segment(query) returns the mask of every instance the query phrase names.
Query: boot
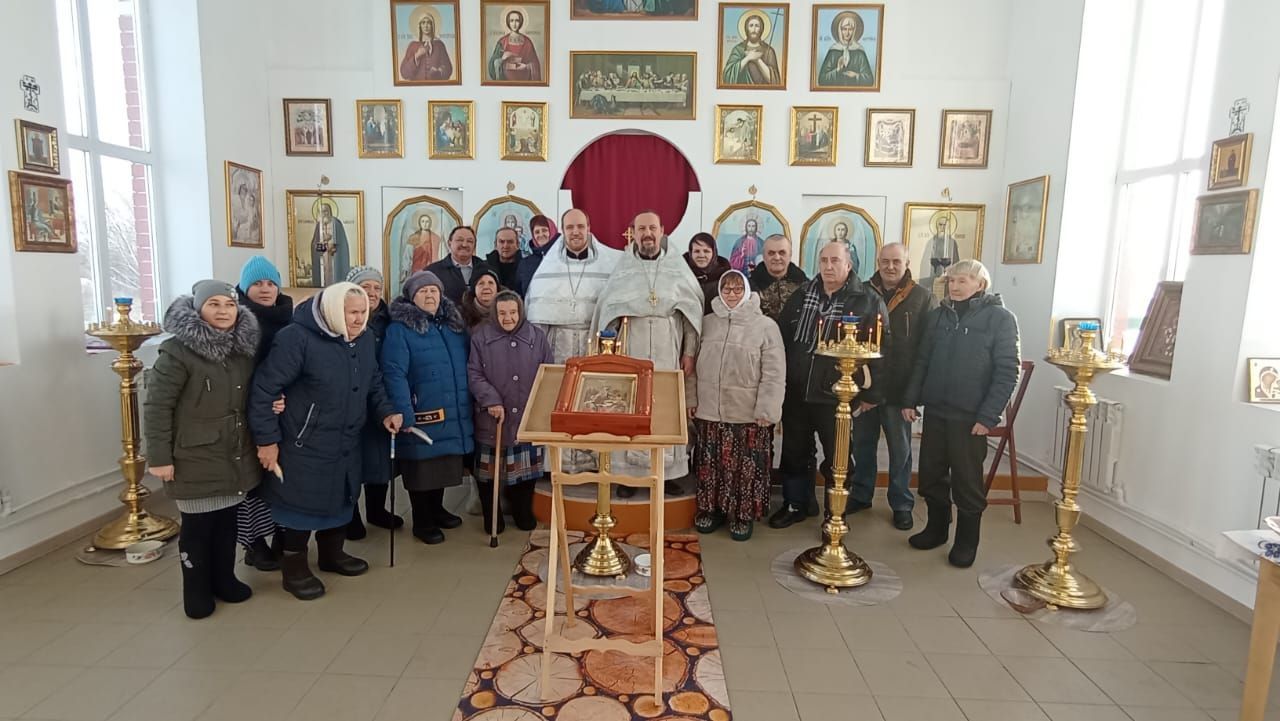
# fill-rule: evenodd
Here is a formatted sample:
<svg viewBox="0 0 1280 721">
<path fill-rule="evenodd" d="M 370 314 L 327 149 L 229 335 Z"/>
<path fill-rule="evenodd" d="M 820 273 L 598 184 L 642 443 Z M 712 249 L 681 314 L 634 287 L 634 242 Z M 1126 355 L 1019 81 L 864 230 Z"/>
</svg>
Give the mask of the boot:
<svg viewBox="0 0 1280 721">
<path fill-rule="evenodd" d="M 442 529 L 453 529 L 462 526 L 462 519 L 446 510 L 443 505 L 444 489 L 437 489 L 426 492 L 429 505 L 429 511 L 436 526 Z M 482 503 L 482 512 L 488 507 Z"/>
<path fill-rule="evenodd" d="M 237 509 L 233 507 L 215 512 L 216 516 L 212 540 L 211 559 L 211 584 L 213 595 L 219 600 L 230 603 L 238 603 L 248 600 L 252 595 L 252 589 L 236 578 L 235 573 L 237 544 L 236 540 L 237 526 Z"/>
<path fill-rule="evenodd" d="M 322 582 L 312 573 L 308 563 L 307 551 L 297 552 L 285 551 L 281 560 L 283 588 L 299 600 L 313 600 L 324 595 L 325 588 Z"/>
<path fill-rule="evenodd" d="M 387 511 L 386 507 L 387 495 L 389 491 L 389 484 L 370 484 L 365 486 L 365 508 L 367 521 L 371 525 L 389 530 L 398 529 L 404 525 L 404 519 Z"/>
<path fill-rule="evenodd" d="M 927 501 L 927 523 L 925 529 L 909 538 L 909 544 L 914 548 L 921 550 L 930 550 L 945 544 L 948 538 L 951 518 L 951 505 L 947 503 L 939 503 L 935 501 Z"/>
<path fill-rule="evenodd" d="M 342 527 L 318 531 L 316 535 L 318 552 L 318 568 L 323 571 L 337 573 L 344 576 L 360 576 L 369 570 L 369 564 L 364 560 L 347 554 L 344 550 L 345 535 Z"/>
<path fill-rule="evenodd" d="M 492 495 L 494 492 L 494 485 L 492 481 L 481 481 L 477 480 L 477 485 L 481 501 L 481 507 L 483 519 L 483 526 L 486 534 L 490 534 L 493 522 L 492 513 Z M 505 523 L 500 505 L 497 520 L 497 534 L 503 533 L 505 529 Z"/>
<path fill-rule="evenodd" d="M 513 520 L 518 529 L 522 531 L 533 531 L 537 526 L 537 520 L 533 511 L 533 499 L 536 488 L 536 480 L 531 480 L 518 483 L 508 488 L 507 496 L 511 502 Z"/>
<path fill-rule="evenodd" d="M 367 530 L 361 518 L 359 508 L 358 498 L 353 505 L 352 518 L 345 527 L 345 538 L 348 540 L 359 540 L 364 539 L 367 535 Z"/>
<path fill-rule="evenodd" d="M 183 580 L 183 601 L 185 614 L 192 619 L 203 619 L 214 613 L 215 603 L 212 586 L 211 549 L 213 519 L 204 517 L 213 514 L 189 514 L 183 513 L 179 540 L 180 558 Z"/>
<path fill-rule="evenodd" d="M 414 536 L 424 543 L 430 545 L 441 543 L 445 540 L 445 536 L 437 524 L 434 514 L 434 505 L 430 497 L 432 491 L 410 491 L 409 495 L 412 512 L 412 532 Z"/>
<path fill-rule="evenodd" d="M 275 549 L 269 546 L 264 538 L 254 539 L 252 545 L 245 547 L 244 564 L 264 572 L 272 572 L 280 570 L 279 556 Z"/>
<path fill-rule="evenodd" d="M 981 518 L 981 514 L 958 513 L 955 538 L 948 559 L 951 565 L 960 568 L 968 568 L 974 564 L 979 543 Z"/>
</svg>

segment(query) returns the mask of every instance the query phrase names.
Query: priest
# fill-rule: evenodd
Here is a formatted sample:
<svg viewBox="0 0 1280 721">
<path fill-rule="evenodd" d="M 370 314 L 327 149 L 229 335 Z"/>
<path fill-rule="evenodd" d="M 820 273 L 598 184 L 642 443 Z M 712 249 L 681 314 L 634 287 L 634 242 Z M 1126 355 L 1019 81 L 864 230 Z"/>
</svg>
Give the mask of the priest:
<svg viewBox="0 0 1280 721">
<path fill-rule="evenodd" d="M 608 328 L 618 330 L 624 318 L 629 326 L 624 351 L 626 355 L 652 360 L 657 370 L 681 369 L 686 377 L 692 373 L 698 348 L 704 302 L 701 287 L 680 254 L 667 249 L 664 229 L 657 213 L 645 210 L 634 218 L 632 243 L 617 266 L 597 302 L 593 332 Z M 674 479 L 688 475 L 687 447 L 676 447 L 665 451 L 665 491 L 672 496 L 682 491 Z M 647 453 L 615 454 L 614 471 L 634 475 L 648 474 Z M 634 488 L 623 486 L 618 489 L 621 497 L 634 495 Z M 686 404 L 693 405 L 694 399 L 686 396 Z"/>
</svg>

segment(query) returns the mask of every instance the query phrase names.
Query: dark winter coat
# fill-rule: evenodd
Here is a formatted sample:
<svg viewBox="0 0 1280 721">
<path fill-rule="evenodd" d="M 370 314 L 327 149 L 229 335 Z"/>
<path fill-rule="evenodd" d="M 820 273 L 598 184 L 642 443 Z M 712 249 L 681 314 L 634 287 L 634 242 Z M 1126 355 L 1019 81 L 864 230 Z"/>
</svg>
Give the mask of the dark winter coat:
<svg viewBox="0 0 1280 721">
<path fill-rule="evenodd" d="M 806 291 L 813 283 L 821 291 L 822 279 L 817 277 L 796 289 L 783 307 L 778 322 L 787 356 L 787 398 L 813 401 L 817 398 L 835 405 L 836 400 L 829 390 L 841 376 L 832 358 L 815 355 L 812 350 L 812 338 L 795 339 L 796 330 L 800 323 Z M 882 318 L 882 342 L 891 342 L 887 314 L 883 300 L 851 272 L 844 285 L 833 294 L 833 298 L 842 301 L 842 315 L 854 315 L 860 318 L 860 339 L 864 340 L 874 331 L 877 314 Z M 858 400 L 875 404 L 884 402 L 879 384 L 873 383 L 859 394 Z M 866 364 L 874 379 L 880 371 L 882 360 L 873 360 Z M 837 331 L 828 320 L 823 331 L 827 340 L 835 340 Z"/>
<path fill-rule="evenodd" d="M 248 415 L 257 445 L 279 444 L 279 458 L 285 481 L 268 474 L 263 494 L 272 507 L 315 516 L 333 516 L 355 501 L 362 478 L 362 433 L 370 416 L 381 420 L 395 413 L 384 389 L 376 355 L 376 338 L 368 330 L 350 342 L 329 330 L 319 318 L 319 295 L 298 305 L 293 323 L 278 333 L 272 351 L 255 373 Z M 286 410 L 277 417 L 270 405 L 283 394 L 286 398 Z"/>
<path fill-rule="evenodd" d="M 559 234 L 555 234 L 544 246 L 539 247 L 531 243 L 529 247 L 529 255 L 522 258 L 517 272 L 517 285 L 513 289 L 523 298 L 537 270 L 546 254 L 559 238 Z"/>
<path fill-rule="evenodd" d="M 412 434 L 401 434 L 397 442 L 397 458 L 420 460 L 471 453 L 474 448 L 474 432 L 467 374 L 468 337 L 457 308 L 445 299 L 433 317 L 406 299 L 400 297 L 390 305 L 391 322 L 383 345 L 382 364 L 387 390 L 394 408 L 404 416 L 406 428 L 413 424 L 432 438 L 433 444 L 428 444 Z"/>
<path fill-rule="evenodd" d="M 488 407 L 499 405 L 504 407 L 503 446 L 510 449 L 516 442 L 516 433 L 526 411 L 534 379 L 540 365 L 554 363 L 550 344 L 544 332 L 533 324 L 523 320 L 511 333 L 506 332 L 493 320 L 476 329 L 471 338 L 468 365 L 468 380 L 475 399 L 475 442 L 495 446 L 497 420 L 486 411 Z"/>
<path fill-rule="evenodd" d="M 760 263 L 751 272 L 749 277 L 751 289 L 759 294 L 762 312 L 776 321 L 780 320 L 783 307 L 797 288 L 809 280 L 803 271 L 793 263 L 789 265 L 783 279 L 776 279 L 769 273 L 764 264 Z"/>
<path fill-rule="evenodd" d="M 264 306 L 252 300 L 241 290 L 237 288 L 238 300 L 240 305 L 249 310 L 257 320 L 260 331 L 260 336 L 257 350 L 255 354 L 255 363 L 260 364 L 269 352 L 275 336 L 279 331 L 292 322 L 294 307 L 293 300 L 290 296 L 280 293 L 277 298 L 276 304 L 272 306 Z"/>
<path fill-rule="evenodd" d="M 702 289 L 704 298 L 704 315 L 711 313 L 711 300 L 719 295 L 719 281 L 722 275 L 731 269 L 729 261 L 721 256 L 716 255 L 707 269 L 700 269 L 694 263 L 690 254 L 686 251 L 683 257 Z"/>
<path fill-rule="evenodd" d="M 881 369 L 881 373 L 874 381 L 879 384 L 887 406 L 902 407 L 904 393 L 912 372 L 923 333 L 926 314 L 935 304 L 932 294 L 924 287 L 914 282 L 908 269 L 896 289 L 889 291 L 885 290 L 878 272 L 867 282 L 884 300 L 888 309 L 892 340 L 881 350 L 885 357 Z"/>
<path fill-rule="evenodd" d="M 522 258 L 517 255 L 516 259 L 508 263 L 502 262 L 496 249 L 485 256 L 485 263 L 498 274 L 500 289 L 506 289 L 517 290 L 518 273 Z"/>
<path fill-rule="evenodd" d="M 382 417 L 369 416 L 365 425 L 361 440 L 362 458 L 362 479 L 365 483 L 386 484 L 393 476 L 390 455 L 390 437 L 382 422 Z M 375 341 L 376 357 L 381 359 L 381 350 L 386 331 L 391 319 L 386 301 L 381 300 L 377 308 L 369 316 L 366 333 L 372 335 Z"/>
<path fill-rule="evenodd" d="M 258 320 L 242 305 L 234 327 L 228 332 L 217 331 L 200 318 L 191 295 L 177 297 L 165 314 L 164 329 L 174 335 L 160 344 L 158 360 L 146 375 L 147 392 L 144 407 L 145 447 L 151 466 L 174 466 L 174 481 L 164 483 L 167 493 L 174 499 L 193 499 L 245 493 L 259 484 L 260 471 L 245 415 L 259 338 Z"/>
<path fill-rule="evenodd" d="M 426 270 L 433 272 L 440 280 L 444 287 L 443 295 L 455 304 L 460 304 L 463 294 L 469 289 L 469 282 L 464 279 L 461 269 L 455 264 L 451 255 L 447 255 L 442 259 L 429 265 Z M 477 256 L 472 258 L 472 279 L 478 274 L 491 269 L 485 261 Z"/>
<path fill-rule="evenodd" d="M 983 292 L 968 300 L 968 311 L 961 316 L 949 299 L 928 313 L 924 325 L 924 334 L 911 377 L 904 396 L 904 407 L 924 406 L 925 412 L 945 419 L 980 423 L 991 429 L 998 424 L 1017 383 L 1020 369 L 1020 342 L 1016 316 L 1004 308 L 1000 296 Z"/>
</svg>

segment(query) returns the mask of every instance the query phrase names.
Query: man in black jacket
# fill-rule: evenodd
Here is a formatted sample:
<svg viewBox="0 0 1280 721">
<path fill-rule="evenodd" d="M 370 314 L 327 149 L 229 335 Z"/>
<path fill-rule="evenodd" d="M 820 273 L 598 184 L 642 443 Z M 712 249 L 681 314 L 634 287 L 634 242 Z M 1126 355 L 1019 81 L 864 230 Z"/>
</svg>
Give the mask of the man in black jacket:
<svg viewBox="0 0 1280 721">
<path fill-rule="evenodd" d="M 441 281 L 444 287 L 444 295 L 456 304 L 461 302 L 461 298 L 470 285 L 472 277 L 490 269 L 484 261 L 475 257 L 476 237 L 473 229 L 469 226 L 459 226 L 452 229 L 447 242 L 450 255 L 428 266 L 426 270 L 433 272 Z"/>
<path fill-rule="evenodd" d="M 763 249 L 763 262 L 753 268 L 750 275 L 751 289 L 759 295 L 762 313 L 776 321 L 780 318 L 782 309 L 786 302 L 798 287 L 809 280 L 803 271 L 791 261 L 792 243 L 785 235 L 775 234 L 765 239 Z"/>
<path fill-rule="evenodd" d="M 886 340 L 890 331 L 883 301 L 852 273 L 852 263 L 847 244 L 839 242 L 824 245 L 819 254 L 819 276 L 803 285 L 793 293 L 785 305 L 778 320 L 786 352 L 787 364 L 786 392 L 783 409 L 783 442 L 781 458 L 784 503 L 769 519 L 772 528 L 785 528 L 819 512 L 815 492 L 815 456 L 814 433 L 818 434 L 824 456 L 821 471 L 828 484 L 832 483 L 831 462 L 835 455 L 834 430 L 834 412 L 837 401 L 830 389 L 840 376 L 833 359 L 814 355 L 817 340 L 837 340 L 842 317 L 858 316 L 859 337 L 865 339 L 875 328 L 879 317 Z M 875 404 L 883 401 L 874 384 L 858 399 Z M 878 372 L 879 361 L 872 361 L 872 374 Z"/>
<path fill-rule="evenodd" d="M 889 457 L 888 480 L 888 499 L 895 527 L 902 531 L 912 529 L 914 499 L 909 487 L 912 470 L 911 425 L 902 418 L 903 395 L 912 370 L 922 334 L 925 314 L 934 304 L 932 293 L 912 280 L 906 247 L 899 242 L 883 245 L 877 256 L 877 272 L 867 283 L 886 302 L 893 341 L 882 350 L 884 357 L 879 374 L 872 378 L 873 385 L 879 386 L 883 402 L 874 406 L 863 399 L 853 422 L 852 458 L 854 462 L 848 511 L 852 513 L 871 508 L 877 476 L 877 457 L 881 428 L 884 432 Z"/>
<path fill-rule="evenodd" d="M 1020 369 L 1019 333 L 1015 315 L 1003 307 L 1000 296 L 987 293 L 991 279 L 985 267 L 977 260 L 961 260 L 946 270 L 947 300 L 927 314 L 921 346 L 903 398 L 903 418 L 914 422 L 917 405 L 923 404 L 925 413 L 919 467 L 919 491 L 928 506 L 927 528 L 908 539 L 912 546 L 923 551 L 943 545 L 948 538 L 953 498 L 957 513 L 957 529 L 948 561 L 958 567 L 969 567 L 975 560 L 979 540 L 981 516 L 986 507 L 983 466 L 987 452 L 987 434 L 997 426 L 1018 381 Z"/>
<path fill-rule="evenodd" d="M 495 249 L 486 256 L 485 261 L 488 266 L 497 272 L 501 288 L 516 290 L 518 281 L 518 270 L 521 263 L 518 235 L 514 228 L 505 226 L 496 230 L 494 239 Z"/>
</svg>

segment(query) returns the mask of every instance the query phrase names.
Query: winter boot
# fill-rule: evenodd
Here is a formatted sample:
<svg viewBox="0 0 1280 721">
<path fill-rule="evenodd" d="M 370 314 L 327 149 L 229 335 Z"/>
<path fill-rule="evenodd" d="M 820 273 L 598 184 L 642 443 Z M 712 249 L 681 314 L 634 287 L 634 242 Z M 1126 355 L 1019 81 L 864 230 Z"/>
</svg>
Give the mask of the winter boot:
<svg viewBox="0 0 1280 721">
<path fill-rule="evenodd" d="M 367 530 L 361 518 L 359 508 L 358 498 L 353 506 L 352 518 L 345 527 L 345 538 L 348 540 L 359 540 L 364 539 L 367 535 Z"/>
<path fill-rule="evenodd" d="M 921 550 L 930 550 L 945 544 L 948 538 L 951 519 L 951 505 L 947 503 L 940 503 L 933 501 L 927 501 L 927 523 L 925 529 L 909 538 L 909 544 L 914 548 Z"/>
<path fill-rule="evenodd" d="M 312 572 L 308 563 L 307 552 L 304 550 L 300 552 L 285 551 L 281 560 L 283 588 L 299 600 L 313 600 L 324 595 L 325 591 L 324 585 Z"/>
<path fill-rule="evenodd" d="M 494 491 L 494 485 L 492 481 L 483 481 L 477 480 L 477 487 L 480 493 L 484 532 L 490 535 L 493 521 L 492 495 Z M 505 529 L 505 523 L 500 505 L 497 520 L 496 534 L 502 534 Z"/>
<path fill-rule="evenodd" d="M 367 521 L 371 525 L 389 530 L 398 529 L 404 525 L 404 519 L 387 511 L 386 507 L 387 495 L 389 491 L 389 484 L 370 484 L 365 486 L 365 508 Z"/>
<path fill-rule="evenodd" d="M 981 514 L 958 513 L 955 538 L 948 559 L 951 565 L 960 568 L 968 568 L 974 564 L 979 543 L 981 518 Z"/>
<path fill-rule="evenodd" d="M 536 480 L 531 480 L 518 483 L 507 488 L 507 494 L 511 507 L 514 523 L 520 531 L 533 531 L 537 526 L 537 520 L 533 511 L 533 499 L 536 488 Z"/>
<path fill-rule="evenodd" d="M 183 597 L 184 611 L 189 618 L 196 619 L 206 618 L 213 613 L 215 606 L 212 584 L 212 556 L 211 547 L 213 531 L 213 519 L 205 517 L 213 514 L 189 514 L 183 513 L 179 540 L 180 560 L 183 579 Z"/>
<path fill-rule="evenodd" d="M 445 536 L 435 520 L 434 505 L 431 498 L 432 491 L 409 491 L 412 514 L 412 534 L 425 544 L 432 545 L 444 542 Z"/>
<path fill-rule="evenodd" d="M 229 603 L 238 603 L 248 600 L 252 595 L 252 589 L 235 577 L 236 555 L 237 509 L 232 507 L 215 512 L 216 518 L 212 539 L 211 560 L 211 574 L 212 592 L 217 599 Z"/>
<path fill-rule="evenodd" d="M 244 559 L 244 564 L 264 572 L 271 572 L 280 571 L 279 554 L 271 547 L 267 543 L 264 538 L 254 539 L 252 544 L 245 548 Z"/>
<path fill-rule="evenodd" d="M 360 576 L 369 570 L 369 564 L 362 559 L 351 556 L 344 551 L 345 534 L 343 527 L 321 530 L 316 533 L 318 553 L 318 568 L 323 571 L 337 573 L 344 576 Z"/>
</svg>

